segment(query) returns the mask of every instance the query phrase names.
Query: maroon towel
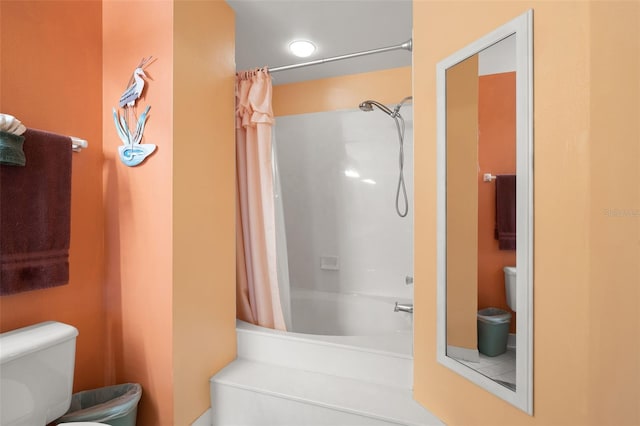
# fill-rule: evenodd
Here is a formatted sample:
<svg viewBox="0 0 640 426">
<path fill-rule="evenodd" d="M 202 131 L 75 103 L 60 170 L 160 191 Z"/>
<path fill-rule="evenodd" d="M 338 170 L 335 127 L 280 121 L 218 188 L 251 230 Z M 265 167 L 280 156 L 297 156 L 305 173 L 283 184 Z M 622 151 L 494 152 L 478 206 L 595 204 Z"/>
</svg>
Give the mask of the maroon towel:
<svg viewBox="0 0 640 426">
<path fill-rule="evenodd" d="M 71 163 L 72 143 L 69 137 L 28 129 L 24 134 L 25 139 L 23 147 L 26 158 L 26 167 L 0 165 L 0 296 L 19 292 L 62 285 L 69 282 L 69 268 L 68 257 L 70 233 Z"/>
<path fill-rule="evenodd" d="M 500 250 L 516 250 L 516 175 L 496 175 L 496 210 L 495 239 L 497 239 Z"/>
</svg>

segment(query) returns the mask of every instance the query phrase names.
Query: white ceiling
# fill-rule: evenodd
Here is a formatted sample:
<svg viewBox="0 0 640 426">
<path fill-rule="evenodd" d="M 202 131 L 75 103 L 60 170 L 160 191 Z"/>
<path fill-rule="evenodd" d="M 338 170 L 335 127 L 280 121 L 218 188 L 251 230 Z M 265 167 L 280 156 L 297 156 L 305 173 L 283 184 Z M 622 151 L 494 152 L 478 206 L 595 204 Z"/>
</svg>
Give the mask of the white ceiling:
<svg viewBox="0 0 640 426">
<path fill-rule="evenodd" d="M 266 66 L 273 67 L 298 63 L 401 44 L 412 37 L 412 0 L 226 0 L 236 13 L 236 66 L 238 71 Z M 405 50 L 399 50 L 279 72 L 273 74 L 273 85 L 411 65 L 411 53 Z M 288 43 L 296 39 L 306 39 L 314 42 L 318 48 L 309 58 L 298 58 L 288 52 Z"/>
</svg>

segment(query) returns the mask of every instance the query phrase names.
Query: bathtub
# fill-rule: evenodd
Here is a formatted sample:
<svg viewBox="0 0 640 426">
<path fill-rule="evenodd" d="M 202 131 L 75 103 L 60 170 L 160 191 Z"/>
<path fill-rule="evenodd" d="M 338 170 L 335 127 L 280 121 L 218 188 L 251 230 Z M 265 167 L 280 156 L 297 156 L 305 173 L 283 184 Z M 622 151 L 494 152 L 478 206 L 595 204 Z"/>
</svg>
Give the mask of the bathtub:
<svg viewBox="0 0 640 426">
<path fill-rule="evenodd" d="M 236 320 L 237 342 L 237 359 L 211 379 L 211 405 L 214 425 L 239 424 L 253 425 L 270 424 L 335 424 L 388 425 L 409 424 L 414 425 L 439 424 L 424 420 L 429 414 L 413 400 L 412 314 L 394 311 L 394 302 L 411 303 L 407 300 L 358 294 L 343 294 L 295 289 L 291 294 L 293 331 L 282 331 L 264 328 L 240 320 Z M 380 407 L 394 412 L 383 418 L 375 413 Z M 414 417 L 419 420 L 409 422 L 404 420 Z M 383 402 L 371 404 L 372 398 Z M 386 404 L 392 398 L 394 402 Z"/>
<path fill-rule="evenodd" d="M 318 294 L 318 292 L 297 291 L 292 301 L 296 309 L 309 308 L 303 317 L 306 321 L 323 311 L 318 305 L 324 305 L 325 311 L 340 317 L 340 321 L 327 317 L 314 318 L 319 322 L 334 325 L 333 331 L 361 332 L 369 335 L 337 335 L 304 333 L 269 329 L 237 320 L 237 359 L 210 379 L 212 425 L 242 424 L 254 426 L 267 424 L 380 425 L 442 425 L 434 416 L 412 399 L 413 370 L 411 314 L 393 311 L 394 301 L 360 295 Z M 343 326 L 348 319 L 362 323 L 360 327 Z M 364 327 L 380 321 L 385 327 Z M 348 310 L 352 315 L 339 315 L 340 308 Z M 316 306 L 310 308 L 311 298 L 315 298 Z"/>
<path fill-rule="evenodd" d="M 264 328 L 237 320 L 237 331 L 248 332 L 255 336 L 264 336 L 284 343 L 289 341 L 327 344 L 353 351 L 364 351 L 411 358 L 413 353 L 412 336 L 412 314 L 394 311 L 395 302 L 412 303 L 407 299 L 368 295 L 325 292 L 302 289 L 291 289 L 292 330 L 285 332 Z"/>
</svg>

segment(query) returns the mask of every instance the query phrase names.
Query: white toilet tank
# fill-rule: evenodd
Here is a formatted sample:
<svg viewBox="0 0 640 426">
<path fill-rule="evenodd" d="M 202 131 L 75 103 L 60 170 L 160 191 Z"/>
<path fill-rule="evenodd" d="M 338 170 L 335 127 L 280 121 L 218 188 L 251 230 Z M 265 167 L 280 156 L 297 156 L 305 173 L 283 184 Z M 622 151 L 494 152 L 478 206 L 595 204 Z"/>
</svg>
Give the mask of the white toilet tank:
<svg viewBox="0 0 640 426">
<path fill-rule="evenodd" d="M 49 321 L 0 334 L 0 393 L 2 397 L 0 403 L 0 426 L 43 426 L 65 414 L 71 403 L 75 356 L 75 347 L 78 330 L 74 327 L 59 322 Z"/>
<path fill-rule="evenodd" d="M 515 312 L 517 304 L 516 291 L 517 286 L 516 285 L 516 267 L 511 266 L 507 266 L 503 268 L 505 280 L 505 284 L 506 298 L 507 304 L 511 310 Z"/>
</svg>

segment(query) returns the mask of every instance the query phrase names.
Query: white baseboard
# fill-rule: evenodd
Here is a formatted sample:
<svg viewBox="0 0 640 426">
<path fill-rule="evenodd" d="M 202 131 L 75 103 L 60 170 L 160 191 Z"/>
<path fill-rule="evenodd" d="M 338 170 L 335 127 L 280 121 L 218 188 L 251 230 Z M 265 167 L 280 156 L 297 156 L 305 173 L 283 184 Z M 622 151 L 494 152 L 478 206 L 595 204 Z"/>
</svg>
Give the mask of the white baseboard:
<svg viewBox="0 0 640 426">
<path fill-rule="evenodd" d="M 450 345 L 447 345 L 447 351 L 446 355 L 449 357 L 460 360 L 474 362 L 479 362 L 479 350 L 475 349 L 464 348 Z"/>
<path fill-rule="evenodd" d="M 195 422 L 193 422 L 191 426 L 212 426 L 212 417 L 211 408 L 210 408 L 204 412 Z"/>
</svg>

